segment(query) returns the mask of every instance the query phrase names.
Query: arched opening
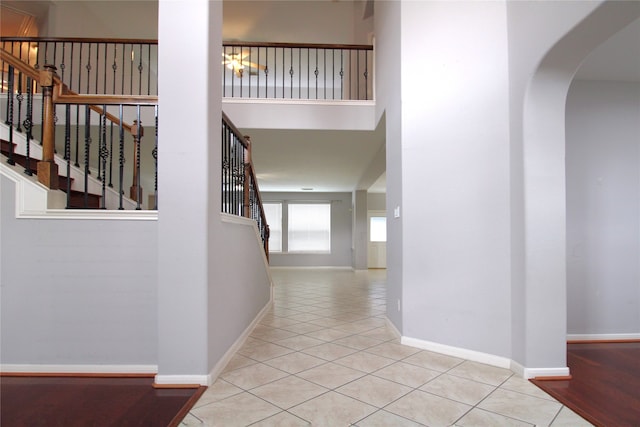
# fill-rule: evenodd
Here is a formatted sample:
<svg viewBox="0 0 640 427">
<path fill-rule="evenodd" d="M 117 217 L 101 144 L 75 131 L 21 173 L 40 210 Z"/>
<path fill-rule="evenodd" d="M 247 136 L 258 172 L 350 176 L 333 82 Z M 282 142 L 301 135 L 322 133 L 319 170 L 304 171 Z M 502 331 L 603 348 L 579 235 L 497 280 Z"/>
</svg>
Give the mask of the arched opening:
<svg viewBox="0 0 640 427">
<path fill-rule="evenodd" d="M 546 371 L 541 367 L 555 367 L 566 365 L 566 322 L 567 318 L 566 295 L 566 232 L 565 131 L 565 115 L 566 97 L 574 75 L 584 58 L 600 44 L 640 16 L 640 5 L 634 2 L 604 2 L 554 45 L 545 55 L 529 83 L 524 103 L 523 126 L 523 213 L 524 222 L 523 255 L 525 296 L 523 305 L 524 313 L 523 332 L 526 345 L 524 352 L 524 366 L 531 367 L 524 372 L 524 376 L 549 375 L 560 376 L 569 374 L 568 368 Z"/>
</svg>

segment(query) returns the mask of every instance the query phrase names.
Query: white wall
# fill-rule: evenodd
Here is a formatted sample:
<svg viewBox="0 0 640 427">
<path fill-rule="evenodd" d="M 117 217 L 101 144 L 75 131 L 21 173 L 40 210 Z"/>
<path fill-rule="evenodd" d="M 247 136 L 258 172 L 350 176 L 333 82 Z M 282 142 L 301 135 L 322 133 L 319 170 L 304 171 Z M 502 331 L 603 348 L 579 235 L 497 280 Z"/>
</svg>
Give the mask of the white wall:
<svg viewBox="0 0 640 427">
<path fill-rule="evenodd" d="M 405 195 L 401 213 L 404 217 L 403 283 L 404 311 L 403 336 L 501 356 L 510 356 L 509 264 L 508 109 L 506 14 L 505 5 L 499 2 L 408 2 L 402 4 L 402 163 L 403 191 Z"/>
<path fill-rule="evenodd" d="M 387 285 L 386 289 L 387 307 L 387 316 L 399 331 L 403 331 L 402 306 L 399 310 L 396 301 L 403 301 L 403 225 L 404 217 L 394 218 L 390 215 L 396 207 L 402 206 L 403 196 L 402 162 L 401 149 L 402 128 L 401 121 L 402 114 L 401 87 L 403 76 L 398 74 L 397 64 L 401 62 L 401 2 L 375 2 L 376 56 L 375 68 L 376 72 L 376 122 L 385 129 L 386 153 L 386 174 L 387 238 Z"/>
<path fill-rule="evenodd" d="M 21 369 L 30 372 L 45 372 L 58 364 L 57 371 L 89 372 L 97 370 L 86 365 L 99 365 L 98 370 L 113 368 L 112 372 L 138 371 L 143 364 L 148 372 L 153 372 L 157 363 L 157 222 L 122 220 L 73 220 L 15 219 L 15 183 L 3 176 L 0 185 L 0 227 L 3 231 L 0 246 L 0 291 L 1 295 L 0 318 L 0 362 L 4 365 L 32 365 Z"/>
<path fill-rule="evenodd" d="M 262 197 L 263 202 L 283 202 L 283 221 L 286 225 L 287 202 L 322 201 L 331 203 L 331 253 L 327 254 L 312 253 L 308 254 L 296 253 L 283 253 L 271 252 L 269 258 L 271 266 L 285 266 L 289 267 L 312 266 L 351 267 L 352 263 L 352 255 L 351 251 L 352 245 L 352 193 L 290 192 L 279 193 L 275 192 L 263 192 Z M 283 246 L 287 238 L 285 228 L 283 228 Z"/>
<path fill-rule="evenodd" d="M 225 41 L 237 40 L 242 41 L 267 42 L 318 43 L 318 33 L 323 35 L 322 43 L 334 43 L 349 44 L 362 41 L 354 34 L 354 18 L 355 10 L 352 2 L 306 1 L 253 1 L 233 0 L 224 2 L 223 37 Z"/>
<path fill-rule="evenodd" d="M 50 3 L 48 20 L 40 32 L 40 37 L 76 37 L 99 38 L 133 38 L 158 39 L 158 1 L 135 0 L 131 1 L 121 1 L 95 0 L 89 1 L 61 0 Z M 105 19 L 105 17 L 114 17 L 114 19 Z"/>
<path fill-rule="evenodd" d="M 567 327 L 569 335 L 609 336 L 617 334 L 640 334 L 640 84 L 634 83 L 579 80 L 573 82 L 568 93 L 566 114 L 567 194 Z"/>
</svg>

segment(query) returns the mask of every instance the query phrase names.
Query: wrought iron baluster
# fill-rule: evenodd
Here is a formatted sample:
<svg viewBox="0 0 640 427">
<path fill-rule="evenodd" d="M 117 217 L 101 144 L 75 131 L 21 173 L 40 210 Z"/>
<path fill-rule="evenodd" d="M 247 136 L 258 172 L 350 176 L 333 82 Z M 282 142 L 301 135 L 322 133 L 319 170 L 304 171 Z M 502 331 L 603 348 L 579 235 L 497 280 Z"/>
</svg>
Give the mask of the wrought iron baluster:
<svg viewBox="0 0 640 427">
<path fill-rule="evenodd" d="M 360 81 L 359 83 L 360 75 L 360 55 L 358 51 L 356 51 L 357 59 L 356 64 L 357 62 L 357 73 L 356 73 L 358 81 L 356 82 L 357 96 L 356 100 L 360 100 Z"/>
<path fill-rule="evenodd" d="M 71 207 L 71 159 L 70 161 L 71 155 L 71 105 L 67 104 L 65 107 L 65 119 L 66 117 L 65 126 L 64 158 L 66 161 L 66 170 L 67 176 L 66 189 L 66 207 L 67 209 Z"/>
<path fill-rule="evenodd" d="M 298 81 L 299 79 L 298 88 L 298 99 L 301 99 L 302 94 L 302 90 L 301 77 L 302 73 L 301 66 L 302 62 L 301 58 L 302 54 L 302 49 L 298 47 Z"/>
<path fill-rule="evenodd" d="M 136 180 L 135 185 L 136 185 L 137 193 L 136 202 L 137 200 L 136 210 L 140 210 L 141 208 L 142 188 L 141 190 L 140 162 L 141 146 L 142 128 L 142 124 L 140 118 L 140 105 L 137 105 L 137 119 L 135 123 L 136 125 L 136 135 L 135 148 L 136 152 L 135 157 Z"/>
<path fill-rule="evenodd" d="M 13 134 L 13 102 L 14 84 L 14 80 L 15 74 L 13 66 L 9 65 L 8 68 L 8 76 L 7 103 L 7 115 L 5 123 L 9 128 L 9 139 L 8 156 L 7 163 L 11 165 L 15 165 L 14 155 Z"/>
<path fill-rule="evenodd" d="M 293 85 L 293 78 L 294 74 L 293 63 L 293 48 L 289 48 L 290 52 L 290 68 L 289 72 L 290 76 L 290 98 L 292 99 L 294 98 Z"/>
<path fill-rule="evenodd" d="M 86 63 L 85 67 L 87 71 L 87 76 L 86 93 L 90 93 L 90 73 L 92 68 L 91 63 L 91 43 L 88 43 L 88 44 L 87 65 Z"/>
<path fill-rule="evenodd" d="M 364 73 L 365 91 L 365 100 L 368 100 L 368 88 L 369 90 L 368 81 L 368 51 L 365 50 L 365 69 Z"/>
<path fill-rule="evenodd" d="M 335 99 L 335 49 L 332 49 L 332 56 L 331 54 L 332 60 L 332 99 Z"/>
<path fill-rule="evenodd" d="M 326 84 L 326 49 L 323 49 L 323 79 L 324 93 L 324 97 L 325 101 L 327 99 L 326 92 L 327 89 Z"/>
<path fill-rule="evenodd" d="M 121 81 L 121 94 L 124 94 L 125 76 L 125 49 L 126 45 L 122 44 L 122 62 Z"/>
<path fill-rule="evenodd" d="M 113 71 L 113 83 L 112 88 L 113 86 L 113 92 L 111 93 L 115 94 L 116 92 L 116 80 L 117 80 L 116 76 L 117 68 L 118 68 L 117 61 L 117 44 L 114 44 L 114 53 L 113 62 L 111 67 Z"/>
<path fill-rule="evenodd" d="M 154 205 L 153 209 L 156 210 L 158 209 L 158 173 L 157 169 L 158 163 L 158 104 L 155 107 L 155 139 L 154 148 L 152 151 L 152 155 L 154 159 Z"/>
<path fill-rule="evenodd" d="M 317 100 L 318 98 L 318 77 L 319 73 L 318 64 L 318 50 L 316 47 L 315 52 L 315 63 L 316 65 L 314 73 L 315 77 L 315 96 Z"/>
<path fill-rule="evenodd" d="M 107 148 L 106 140 L 107 116 L 107 106 L 103 104 L 102 125 L 101 142 L 99 151 L 99 155 L 101 160 L 102 171 L 102 175 L 100 178 L 102 182 L 102 187 L 101 208 L 106 210 L 106 162 L 109 155 L 109 151 Z"/>
<path fill-rule="evenodd" d="M 307 48 L 307 99 L 310 99 L 310 48 Z"/>
<path fill-rule="evenodd" d="M 104 76 L 103 83 L 103 94 L 107 93 L 106 89 L 107 85 L 107 71 L 108 51 L 108 46 L 105 42 L 104 47 L 104 61 L 103 72 Z"/>
<path fill-rule="evenodd" d="M 339 71 L 340 79 L 340 93 L 341 99 L 344 99 L 344 66 L 343 62 L 344 56 L 344 49 L 341 49 L 340 54 L 340 73 Z"/>
<path fill-rule="evenodd" d="M 83 44 L 81 41 L 79 49 L 78 72 L 78 86 L 77 91 L 81 93 L 81 83 L 82 71 L 81 73 L 82 60 Z"/>
<path fill-rule="evenodd" d="M 95 93 L 98 94 L 99 80 L 99 73 L 100 65 L 99 67 L 100 49 L 100 43 L 96 43 L 96 53 L 95 74 Z"/>
<path fill-rule="evenodd" d="M 130 50 L 131 54 L 130 69 L 130 84 L 129 93 L 131 94 L 135 93 L 133 91 L 133 70 L 134 66 L 133 65 L 135 57 L 135 53 L 133 44 L 131 44 Z"/>
<path fill-rule="evenodd" d="M 15 130 L 20 133 L 22 133 L 21 121 L 22 113 L 22 102 L 24 98 L 22 92 L 22 79 L 23 77 L 21 72 L 19 72 L 18 77 L 16 97 L 17 101 L 17 126 Z"/>
<path fill-rule="evenodd" d="M 112 177 L 113 179 L 113 143 L 114 129 L 114 125 L 113 121 L 110 121 L 110 132 L 109 153 L 109 181 L 108 186 L 113 189 Z"/>
<path fill-rule="evenodd" d="M 89 186 L 88 179 L 90 172 L 89 168 L 90 156 L 91 134 L 90 136 L 91 118 L 91 111 L 89 105 L 86 105 L 85 110 L 85 148 L 84 155 L 85 153 L 84 162 L 84 208 L 88 208 L 88 196 L 89 192 L 88 187 Z"/>
<path fill-rule="evenodd" d="M 61 62 L 59 65 L 59 67 L 61 71 L 61 79 L 64 83 L 65 71 L 66 66 L 65 63 L 66 43 L 67 42 L 63 42 L 62 45 L 62 53 Z"/>
<path fill-rule="evenodd" d="M 24 122 L 24 126 L 26 138 L 26 162 L 25 169 L 24 173 L 30 176 L 34 175 L 33 174 L 31 168 L 30 148 L 32 136 L 33 114 L 33 96 L 32 79 L 28 76 L 26 81 L 27 87 L 27 105 L 26 116 Z"/>
<path fill-rule="evenodd" d="M 140 44 L 139 47 L 139 62 L 138 66 L 139 76 L 139 89 L 138 94 L 141 95 L 142 93 L 142 72 L 144 68 L 142 64 L 142 44 Z"/>
<path fill-rule="evenodd" d="M 147 77 L 147 95 L 150 95 L 151 75 L 151 45 L 149 44 L 147 45 L 148 49 L 148 58 Z"/>
<path fill-rule="evenodd" d="M 285 47 L 281 48 L 282 52 L 282 73 L 283 71 L 282 78 L 282 98 L 285 98 L 285 67 L 286 69 L 285 62 Z"/>
<path fill-rule="evenodd" d="M 74 165 L 75 167 L 79 167 L 79 143 L 80 121 L 80 106 L 76 104 L 76 126 L 75 131 L 76 129 L 75 136 L 75 161 Z"/>
<path fill-rule="evenodd" d="M 124 166 L 125 162 L 124 151 L 124 138 L 123 115 L 123 106 L 121 103 L 119 106 L 119 192 L 119 210 L 124 210 L 123 203 L 123 195 L 124 191 L 123 187 L 124 183 Z"/>
</svg>

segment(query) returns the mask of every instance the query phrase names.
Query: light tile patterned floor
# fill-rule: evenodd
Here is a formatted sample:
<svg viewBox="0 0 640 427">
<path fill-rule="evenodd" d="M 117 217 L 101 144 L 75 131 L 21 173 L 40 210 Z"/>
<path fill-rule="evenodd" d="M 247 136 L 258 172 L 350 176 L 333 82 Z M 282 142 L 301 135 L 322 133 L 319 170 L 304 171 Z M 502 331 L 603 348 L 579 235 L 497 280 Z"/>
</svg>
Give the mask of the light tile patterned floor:
<svg viewBox="0 0 640 427">
<path fill-rule="evenodd" d="M 209 388 L 182 422 L 181 426 L 315 426 L 324 427 L 357 426 L 361 427 L 388 426 L 587 426 L 591 425 L 532 384 L 514 375 L 511 371 L 401 345 L 385 321 L 385 270 L 355 272 L 345 269 L 293 269 L 277 268 L 272 270 L 274 285 L 274 304 L 227 366 L 218 380 Z"/>
</svg>

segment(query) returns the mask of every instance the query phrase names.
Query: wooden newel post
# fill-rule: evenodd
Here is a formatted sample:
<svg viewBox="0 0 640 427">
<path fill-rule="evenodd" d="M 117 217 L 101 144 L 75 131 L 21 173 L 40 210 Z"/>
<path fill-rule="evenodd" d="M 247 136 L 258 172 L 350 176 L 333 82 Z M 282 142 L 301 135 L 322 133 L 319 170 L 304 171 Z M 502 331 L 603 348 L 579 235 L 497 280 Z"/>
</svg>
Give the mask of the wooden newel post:
<svg viewBox="0 0 640 427">
<path fill-rule="evenodd" d="M 142 195 L 143 189 L 139 184 L 140 154 L 140 143 L 141 139 L 144 135 L 144 129 L 136 119 L 131 127 L 131 133 L 133 137 L 134 145 L 134 151 L 133 174 L 132 185 L 130 188 L 130 198 L 137 202 L 142 202 Z"/>
<path fill-rule="evenodd" d="M 55 128 L 54 117 L 55 111 L 53 101 L 53 94 L 54 78 L 56 67 L 46 63 L 44 70 L 40 71 L 40 84 L 42 88 L 43 98 L 43 121 L 42 160 L 37 163 L 37 171 L 38 181 L 51 189 L 56 190 L 59 188 L 58 183 L 58 166 L 55 162 L 54 154 L 55 152 Z"/>
<path fill-rule="evenodd" d="M 247 218 L 251 218 L 250 205 L 250 198 L 251 176 L 251 142 L 249 136 L 245 136 L 247 144 L 244 155 L 244 181 L 243 185 L 244 201 L 244 216 Z"/>
</svg>

